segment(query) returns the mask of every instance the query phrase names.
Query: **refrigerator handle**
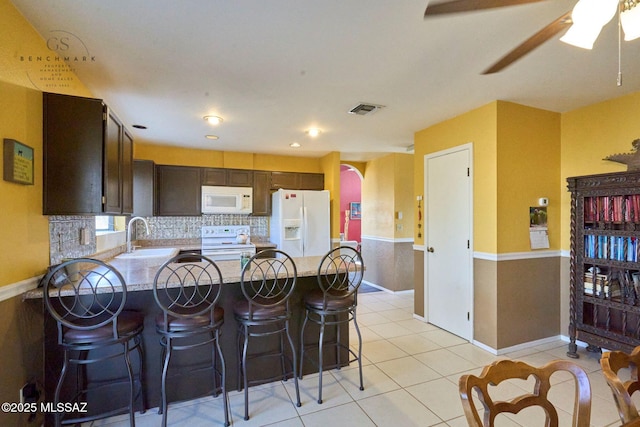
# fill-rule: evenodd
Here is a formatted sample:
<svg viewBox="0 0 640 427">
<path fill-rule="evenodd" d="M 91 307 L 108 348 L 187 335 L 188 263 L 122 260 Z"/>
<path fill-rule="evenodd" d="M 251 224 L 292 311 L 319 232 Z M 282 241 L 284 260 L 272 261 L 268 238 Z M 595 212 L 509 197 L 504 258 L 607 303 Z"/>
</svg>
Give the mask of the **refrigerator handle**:
<svg viewBox="0 0 640 427">
<path fill-rule="evenodd" d="M 301 251 L 304 256 L 304 251 L 308 237 L 307 226 L 308 224 L 307 209 L 305 205 L 303 208 L 302 206 L 303 223 L 302 228 L 303 226 L 302 235 L 303 237 L 300 241 L 302 248 L 301 246 Z"/>
</svg>

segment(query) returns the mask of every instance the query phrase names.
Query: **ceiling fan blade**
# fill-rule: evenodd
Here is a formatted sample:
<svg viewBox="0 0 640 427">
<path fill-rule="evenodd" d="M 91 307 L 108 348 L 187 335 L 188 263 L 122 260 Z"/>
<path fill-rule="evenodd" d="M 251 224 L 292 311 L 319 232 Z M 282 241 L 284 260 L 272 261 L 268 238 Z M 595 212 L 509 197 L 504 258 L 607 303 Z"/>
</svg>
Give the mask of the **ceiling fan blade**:
<svg viewBox="0 0 640 427">
<path fill-rule="evenodd" d="M 472 11 L 486 9 L 517 5 L 542 1 L 545 0 L 455 0 L 448 2 L 428 5 L 425 11 L 425 18 L 430 15 L 446 14 Z"/>
<path fill-rule="evenodd" d="M 511 51 L 481 74 L 490 74 L 498 72 L 532 51 L 567 27 L 572 24 L 571 17 L 571 12 L 566 13 L 548 25 L 518 46 Z"/>
</svg>

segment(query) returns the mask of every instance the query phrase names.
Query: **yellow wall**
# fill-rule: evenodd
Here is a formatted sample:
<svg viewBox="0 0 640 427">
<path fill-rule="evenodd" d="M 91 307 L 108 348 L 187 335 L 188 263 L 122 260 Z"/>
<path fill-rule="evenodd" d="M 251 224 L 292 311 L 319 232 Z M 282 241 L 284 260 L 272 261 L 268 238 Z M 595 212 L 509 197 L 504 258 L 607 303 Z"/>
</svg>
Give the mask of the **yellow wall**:
<svg viewBox="0 0 640 427">
<path fill-rule="evenodd" d="M 538 199 L 545 196 L 550 200 L 547 208 L 550 249 L 560 249 L 560 197 L 558 183 L 560 172 L 560 114 L 507 102 L 498 101 L 497 164 L 497 210 L 498 242 L 497 253 L 525 252 L 531 250 L 529 236 L 529 207 L 538 205 Z"/>
<path fill-rule="evenodd" d="M 361 235 L 365 236 L 371 236 L 394 239 L 394 181 L 393 176 L 395 163 L 393 155 L 388 155 L 383 157 L 367 162 L 366 172 L 366 176 L 362 183 L 362 199 L 361 203 L 362 211 Z"/>
<path fill-rule="evenodd" d="M 415 198 L 411 186 L 413 182 L 414 168 L 414 155 L 410 154 L 393 154 L 394 166 L 394 201 L 395 229 L 394 234 L 395 238 L 409 238 L 413 237 L 413 228 L 414 220 L 413 216 L 414 212 L 414 202 Z M 403 218 L 399 218 L 400 211 Z"/>
<path fill-rule="evenodd" d="M 0 82 L 0 137 L 13 139 L 34 148 L 34 185 L 24 185 L 0 181 L 0 234 L 0 241 L 3 248 L 0 260 L 0 286 L 13 283 L 42 274 L 49 263 L 49 242 L 47 217 L 42 215 L 42 96 L 38 91 Z"/>
<path fill-rule="evenodd" d="M 235 152 L 229 152 L 214 150 L 206 150 L 185 148 L 176 146 L 162 145 L 135 141 L 134 158 L 154 161 L 158 164 L 193 166 L 202 167 L 218 167 L 275 171 L 298 172 L 320 173 L 324 172 L 321 158 L 314 158 Z"/>
<path fill-rule="evenodd" d="M 340 154 L 337 152 L 331 152 L 320 159 L 322 169 L 322 173 L 324 173 L 324 188 L 330 191 L 330 209 L 331 239 L 338 239 L 340 231 Z"/>
<path fill-rule="evenodd" d="M 44 62 L 53 54 L 47 48 L 44 40 L 21 15 L 8 0 L 0 0 L 0 139 L 8 138 L 22 142 L 34 149 L 34 185 L 28 186 L 0 181 L 0 250 L 0 287 L 41 275 L 49 262 L 49 241 L 47 217 L 42 215 L 42 95 L 33 85 L 42 83 L 38 80 Z M 64 86 L 50 88 L 52 92 L 89 96 L 89 91 L 71 74 L 65 73 L 66 77 L 72 77 Z"/>
<path fill-rule="evenodd" d="M 503 101 L 497 101 L 415 133 L 415 165 L 414 183 L 416 195 L 424 195 L 424 156 L 432 153 L 473 142 L 474 218 L 474 251 L 494 254 L 530 251 L 528 214 L 530 206 L 536 206 L 539 197 L 550 198 L 549 221 L 550 249 L 559 249 L 560 229 L 560 203 L 557 185 L 560 172 L 560 114 Z M 416 244 L 424 244 L 424 237 L 416 238 Z"/>
<path fill-rule="evenodd" d="M 413 178 L 413 155 L 393 153 L 367 162 L 366 167 L 366 176 L 362 183 L 362 215 L 361 234 L 365 236 L 371 236 L 391 239 L 409 237 L 413 236 L 412 226 L 413 222 L 413 192 L 411 186 Z M 403 211 L 403 219 L 398 221 L 397 216 L 398 211 Z M 402 230 L 397 230 L 396 224 L 403 224 Z"/>
<path fill-rule="evenodd" d="M 484 106 L 415 133 L 414 144 L 414 200 L 416 195 L 424 195 L 424 156 L 433 153 L 468 143 L 473 141 L 474 217 L 474 250 L 493 253 L 497 253 L 497 197 L 496 193 L 497 177 L 496 151 L 497 147 L 497 102 L 493 102 Z M 418 217 L 416 213 L 414 221 L 416 225 L 414 229 L 415 239 L 415 244 L 424 245 L 424 237 L 417 237 L 417 225 Z M 424 229 L 425 218 L 423 217 L 422 225 Z M 417 213 L 417 203 L 413 209 Z M 424 203 L 421 210 L 424 216 Z"/>
<path fill-rule="evenodd" d="M 627 153 L 632 152 L 631 144 L 633 140 L 640 138 L 640 127 L 638 117 L 638 106 L 640 106 L 640 91 L 629 95 L 599 103 L 569 112 L 562 115 L 561 134 L 562 147 L 561 154 L 561 167 L 560 192 L 562 203 L 561 221 L 562 225 L 561 246 L 563 250 L 570 250 L 570 194 L 567 190 L 566 178 L 576 176 L 610 172 L 627 171 L 626 165 L 604 160 L 606 156 L 616 153 Z"/>
</svg>

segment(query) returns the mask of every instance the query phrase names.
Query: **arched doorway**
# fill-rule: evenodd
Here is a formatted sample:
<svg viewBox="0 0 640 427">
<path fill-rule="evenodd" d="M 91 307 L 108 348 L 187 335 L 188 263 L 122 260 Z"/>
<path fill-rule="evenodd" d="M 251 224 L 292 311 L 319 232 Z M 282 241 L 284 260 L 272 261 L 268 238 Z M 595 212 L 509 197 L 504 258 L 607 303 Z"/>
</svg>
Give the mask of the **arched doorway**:
<svg viewBox="0 0 640 427">
<path fill-rule="evenodd" d="M 340 209 L 341 213 L 340 226 L 340 231 L 341 241 L 348 242 L 355 246 L 359 249 L 361 242 L 361 212 L 362 176 L 359 170 L 352 166 L 347 164 L 340 164 Z"/>
</svg>

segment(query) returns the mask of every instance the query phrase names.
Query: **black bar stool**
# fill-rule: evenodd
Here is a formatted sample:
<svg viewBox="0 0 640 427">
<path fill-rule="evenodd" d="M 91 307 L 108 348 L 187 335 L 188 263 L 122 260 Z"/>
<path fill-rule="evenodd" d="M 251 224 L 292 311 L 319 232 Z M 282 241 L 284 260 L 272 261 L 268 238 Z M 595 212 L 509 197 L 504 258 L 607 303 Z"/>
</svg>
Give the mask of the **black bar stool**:
<svg viewBox="0 0 640 427">
<path fill-rule="evenodd" d="M 163 351 L 163 364 L 161 384 L 161 400 L 162 426 L 166 427 L 168 404 L 166 384 L 170 360 L 174 350 L 188 350 L 205 345 L 212 345 L 210 370 L 212 370 L 213 389 L 212 393 L 216 397 L 221 390 L 223 396 L 224 416 L 224 425 L 229 426 L 229 407 L 226 386 L 225 362 L 220 345 L 221 328 L 224 322 L 224 309 L 217 305 L 223 282 L 222 275 L 216 263 L 201 254 L 186 253 L 175 256 L 163 264 L 156 273 L 153 289 L 155 300 L 162 311 L 156 318 L 156 330 L 160 336 L 160 341 Z M 200 372 L 200 366 L 192 368 L 194 372 Z M 216 382 L 219 376 L 221 385 Z M 220 363 L 218 367 L 217 357 Z"/>
<path fill-rule="evenodd" d="M 287 339 L 290 347 L 291 375 L 294 379 L 297 400 L 296 405 L 301 406 L 297 375 L 297 359 L 296 350 L 289 331 L 289 325 L 292 314 L 289 301 L 297 280 L 297 270 L 293 259 L 283 251 L 270 249 L 255 254 L 243 268 L 241 278 L 241 287 L 244 298 L 234 304 L 234 314 L 239 326 L 238 337 L 238 358 L 239 362 L 238 377 L 238 390 L 244 387 L 245 409 L 245 420 L 249 420 L 248 399 L 248 388 L 250 384 L 257 384 L 275 380 L 279 378 L 286 380 L 289 373 L 285 367 L 285 361 L 290 358 L 285 354 L 284 335 Z M 281 373 L 276 376 L 248 381 L 248 360 L 259 358 L 280 358 Z M 248 350 L 250 338 L 266 337 L 275 334 L 279 335 L 278 348 L 274 350 L 268 349 L 250 354 Z"/>
<path fill-rule="evenodd" d="M 336 364 L 328 367 L 340 369 L 342 365 L 341 350 L 349 351 L 349 359 L 345 363 L 358 362 L 360 382 L 360 390 L 364 390 L 363 383 L 361 355 L 362 351 L 362 339 L 356 318 L 357 298 L 357 292 L 363 278 L 364 265 L 361 253 L 351 247 L 342 246 L 332 249 L 322 259 L 318 268 L 317 278 L 320 289 L 307 293 L 304 297 L 306 314 L 301 333 L 300 379 L 301 378 L 305 355 L 304 332 L 308 321 L 318 324 L 320 328 L 319 334 L 317 367 L 319 372 L 318 397 L 318 403 L 322 403 L 323 346 L 335 347 L 335 354 Z M 341 343 L 340 325 L 353 321 L 358 338 L 358 348 L 357 353 L 348 346 Z M 324 343 L 324 332 L 326 326 L 336 326 L 336 342 Z"/>
<path fill-rule="evenodd" d="M 44 300 L 46 308 L 57 324 L 58 344 L 63 348 L 63 364 L 54 395 L 54 405 L 63 402 L 87 402 L 88 413 L 80 413 L 77 417 L 65 419 L 65 414 L 58 411 L 55 415 L 55 426 L 82 423 L 119 414 L 128 413 L 131 427 L 135 426 L 134 403 L 140 397 L 142 413 L 146 410 L 146 405 L 144 389 L 142 334 L 144 323 L 143 313 L 124 310 L 127 297 L 127 290 L 124 278 L 115 268 L 102 261 L 88 258 L 79 258 L 64 262 L 50 269 L 44 280 Z M 89 366 L 120 357 L 126 368 L 126 378 L 104 378 L 112 371 L 105 367 L 89 374 Z M 62 396 L 70 365 L 76 365 L 76 386 L 72 396 Z M 112 407 L 120 404 L 118 396 L 126 397 L 126 403 L 98 414 L 90 410 L 99 403 L 109 402 L 114 404 L 105 406 Z M 132 351 L 137 351 L 139 368 L 137 379 L 129 356 Z M 126 393 L 116 392 L 124 388 Z M 95 397 L 96 402 L 88 401 Z"/>
</svg>

